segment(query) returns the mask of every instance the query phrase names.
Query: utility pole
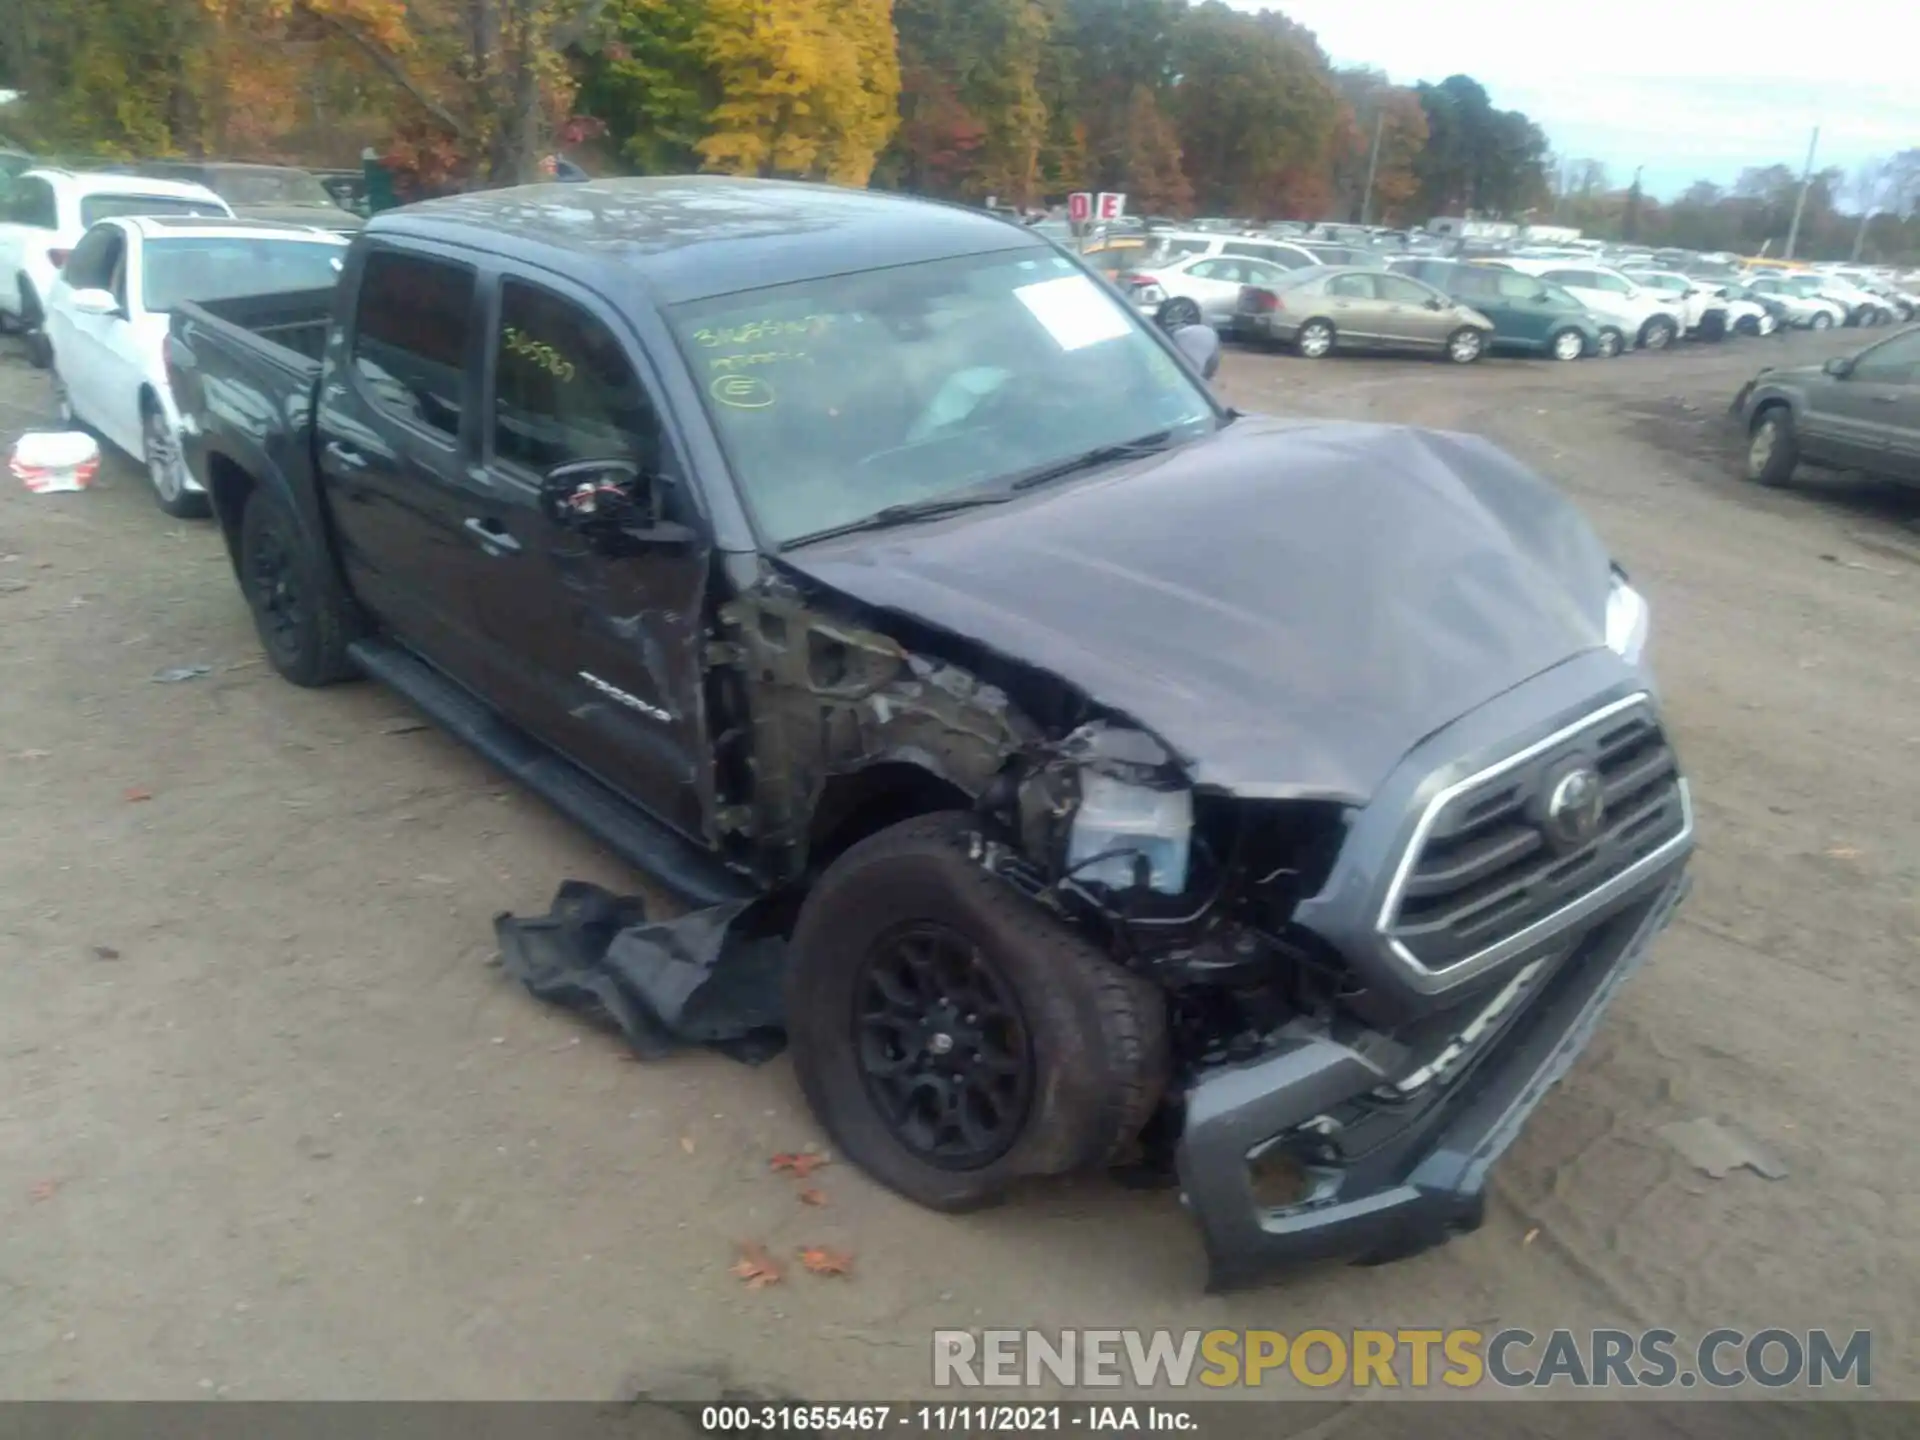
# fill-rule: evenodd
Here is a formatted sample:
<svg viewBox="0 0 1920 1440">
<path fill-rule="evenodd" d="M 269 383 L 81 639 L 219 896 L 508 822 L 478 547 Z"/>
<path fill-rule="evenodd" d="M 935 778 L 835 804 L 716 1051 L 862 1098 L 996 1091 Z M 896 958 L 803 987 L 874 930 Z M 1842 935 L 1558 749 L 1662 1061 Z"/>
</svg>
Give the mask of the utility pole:
<svg viewBox="0 0 1920 1440">
<path fill-rule="evenodd" d="M 1810 183 L 1819 134 L 1819 126 L 1814 126 L 1812 133 L 1800 187 L 1783 255 L 1784 260 L 1793 259 Z"/>
<path fill-rule="evenodd" d="M 1383 134 L 1385 113 L 1383 105 L 1377 111 L 1366 182 L 1361 211 L 1360 223 L 1364 226 L 1370 223 L 1373 198 Z"/>
</svg>

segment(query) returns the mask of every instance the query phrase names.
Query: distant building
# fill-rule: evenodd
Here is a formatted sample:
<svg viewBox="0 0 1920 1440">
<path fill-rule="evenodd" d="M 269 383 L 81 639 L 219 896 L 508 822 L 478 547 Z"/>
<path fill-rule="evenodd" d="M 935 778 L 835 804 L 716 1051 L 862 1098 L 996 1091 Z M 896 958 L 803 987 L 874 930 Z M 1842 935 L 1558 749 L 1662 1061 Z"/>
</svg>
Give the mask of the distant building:
<svg viewBox="0 0 1920 1440">
<path fill-rule="evenodd" d="M 1425 227 L 1428 233 L 1451 238 L 1491 241 L 1509 241 L 1518 238 L 1521 227 L 1515 223 L 1448 217 L 1430 219 Z"/>
</svg>

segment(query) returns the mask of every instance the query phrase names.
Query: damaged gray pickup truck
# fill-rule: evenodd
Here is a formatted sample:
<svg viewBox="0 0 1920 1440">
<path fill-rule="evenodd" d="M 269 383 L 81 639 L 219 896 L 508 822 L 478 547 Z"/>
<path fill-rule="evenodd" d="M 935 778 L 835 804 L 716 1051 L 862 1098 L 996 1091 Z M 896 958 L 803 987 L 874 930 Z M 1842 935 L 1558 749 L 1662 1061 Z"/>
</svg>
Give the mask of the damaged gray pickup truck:
<svg viewBox="0 0 1920 1440">
<path fill-rule="evenodd" d="M 1587 525 L 1551 487 L 1481 439 L 1390 426 L 1255 419 L 1220 405 L 1185 351 L 1047 241 L 986 214 L 871 193 L 757 181 L 676 178 L 538 187 L 435 201 L 378 216 L 354 242 L 336 291 L 179 307 L 167 353 L 189 461 L 211 499 L 271 664 L 302 686 L 369 674 L 396 688 L 693 905 L 788 904 L 785 1025 L 801 1087 L 841 1152 L 907 1198 L 951 1211 L 995 1201 L 1018 1179 L 1115 1165 L 1177 1181 L 1221 1288 L 1312 1258 L 1393 1259 L 1478 1225 L 1488 1169 L 1573 1058 L 1682 895 L 1694 831 L 1689 801 L 1643 659 L 1647 608 Z"/>
</svg>

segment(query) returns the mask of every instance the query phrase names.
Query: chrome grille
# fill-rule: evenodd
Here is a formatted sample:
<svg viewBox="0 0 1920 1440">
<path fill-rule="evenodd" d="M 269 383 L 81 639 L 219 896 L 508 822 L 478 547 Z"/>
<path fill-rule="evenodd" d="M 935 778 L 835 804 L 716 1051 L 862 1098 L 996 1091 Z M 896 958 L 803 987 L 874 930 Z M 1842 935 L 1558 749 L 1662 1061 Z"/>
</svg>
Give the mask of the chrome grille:
<svg viewBox="0 0 1920 1440">
<path fill-rule="evenodd" d="M 1638 698 L 1606 707 L 1588 719 L 1440 793 L 1422 817 L 1381 910 L 1381 929 L 1401 957 L 1429 971 L 1444 971 L 1501 948 L 1557 932 L 1556 918 L 1585 909 L 1580 902 L 1627 877 L 1690 834 L 1691 813 L 1676 759 L 1648 702 Z M 1602 813 L 1593 832 L 1570 839 L 1549 824 L 1548 803 L 1557 780 L 1579 768 L 1598 772 Z"/>
</svg>

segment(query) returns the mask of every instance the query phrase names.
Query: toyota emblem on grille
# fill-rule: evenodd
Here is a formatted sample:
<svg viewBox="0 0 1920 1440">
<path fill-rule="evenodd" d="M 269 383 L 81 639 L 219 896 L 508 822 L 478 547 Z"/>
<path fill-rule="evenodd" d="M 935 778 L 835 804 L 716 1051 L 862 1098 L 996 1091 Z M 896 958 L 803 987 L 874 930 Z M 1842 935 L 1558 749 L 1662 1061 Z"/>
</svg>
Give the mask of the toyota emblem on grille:
<svg viewBox="0 0 1920 1440">
<path fill-rule="evenodd" d="M 1600 830 L 1604 818 L 1605 804 L 1602 782 L 1598 772 L 1584 764 L 1560 774 L 1551 789 L 1546 810 L 1546 829 L 1551 839 L 1568 848 L 1577 848 L 1590 842 Z"/>
</svg>

